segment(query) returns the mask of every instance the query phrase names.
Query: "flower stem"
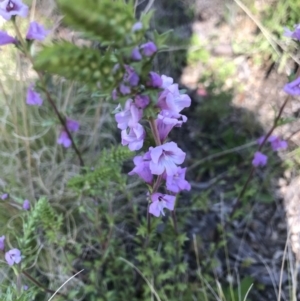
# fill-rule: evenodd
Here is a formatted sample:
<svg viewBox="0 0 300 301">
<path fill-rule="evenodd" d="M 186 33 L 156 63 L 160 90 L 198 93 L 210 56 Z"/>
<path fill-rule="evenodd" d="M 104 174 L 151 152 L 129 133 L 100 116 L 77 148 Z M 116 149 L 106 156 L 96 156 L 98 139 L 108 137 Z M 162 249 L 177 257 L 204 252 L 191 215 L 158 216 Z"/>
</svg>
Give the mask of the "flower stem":
<svg viewBox="0 0 300 301">
<path fill-rule="evenodd" d="M 49 102 L 58 118 L 63 127 L 66 132 L 72 143 L 72 146 L 79 159 L 81 167 L 82 166 L 84 166 L 84 162 L 81 154 L 75 143 L 73 138 L 66 124 L 66 120 L 65 119 L 61 114 L 56 106 L 56 105 L 49 92 L 47 89 L 43 74 L 37 70 L 35 69 L 34 69 L 36 72 L 40 80 L 48 102 Z M 27 48 L 26 43 L 23 38 L 17 25 L 15 19 L 11 19 L 13 20 L 13 24 L 16 32 L 17 37 L 20 42 L 25 53 L 27 57 L 30 61 L 32 65 L 33 69 L 34 67 L 34 62 L 32 57 Z"/>
<path fill-rule="evenodd" d="M 153 117 L 150 117 L 149 122 L 151 129 L 156 145 L 157 146 L 161 145 L 161 140 L 160 142 L 159 134 L 156 123 Z"/>
<path fill-rule="evenodd" d="M 291 97 L 288 95 L 280 108 L 280 109 L 274 121 L 272 126 L 268 132 L 265 136 L 262 143 L 258 146 L 258 151 L 261 151 L 268 139 L 272 134 L 276 127 L 277 127 L 284 110 L 284 109 L 288 103 Z M 230 218 L 232 218 L 237 209 L 241 206 L 241 200 L 244 195 L 253 176 L 256 168 L 252 166 L 247 179 L 240 193 L 239 194 L 233 207 L 230 214 Z M 300 69 L 298 65 L 297 75 L 298 77 L 300 73 Z"/>
<path fill-rule="evenodd" d="M 53 295 L 55 292 L 58 295 L 62 296 L 66 298 L 67 296 L 64 294 L 57 292 L 54 291 L 45 287 L 38 281 L 34 278 L 28 273 L 26 271 L 22 271 L 22 275 L 23 274 L 31 281 L 36 285 L 45 291 L 45 292 L 49 293 Z"/>
</svg>

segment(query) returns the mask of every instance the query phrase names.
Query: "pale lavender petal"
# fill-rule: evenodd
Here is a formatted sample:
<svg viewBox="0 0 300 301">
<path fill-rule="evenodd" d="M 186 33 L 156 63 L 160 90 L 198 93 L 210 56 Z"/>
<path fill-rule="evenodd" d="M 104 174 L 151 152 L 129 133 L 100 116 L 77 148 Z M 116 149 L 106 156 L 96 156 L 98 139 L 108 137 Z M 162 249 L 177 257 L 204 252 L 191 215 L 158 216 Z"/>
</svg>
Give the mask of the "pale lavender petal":
<svg viewBox="0 0 300 301">
<path fill-rule="evenodd" d="M 14 44 L 18 41 L 16 39 L 9 35 L 5 32 L 4 31 L 0 31 L 0 46 L 8 44 Z"/>
<path fill-rule="evenodd" d="M 22 17 L 26 17 L 28 14 L 28 6 L 24 4 L 23 4 L 21 0 L 2 0 L 4 1 L 0 2 L 0 16 L 1 16 L 6 20 L 10 20 L 12 16 L 18 15 Z"/>
<path fill-rule="evenodd" d="M 165 75 L 161 75 L 162 83 L 161 88 L 165 89 L 172 85 L 173 83 L 173 78 L 169 77 Z"/>
<path fill-rule="evenodd" d="M 44 26 L 41 25 L 34 21 L 32 23 L 31 21 L 26 37 L 26 39 L 31 40 L 38 40 L 43 41 L 46 37 L 50 31 L 46 30 L 45 30 Z"/>
<path fill-rule="evenodd" d="M 143 27 L 143 24 L 139 21 L 137 22 L 133 25 L 131 31 L 132 29 L 132 32 L 140 31 Z"/>
</svg>

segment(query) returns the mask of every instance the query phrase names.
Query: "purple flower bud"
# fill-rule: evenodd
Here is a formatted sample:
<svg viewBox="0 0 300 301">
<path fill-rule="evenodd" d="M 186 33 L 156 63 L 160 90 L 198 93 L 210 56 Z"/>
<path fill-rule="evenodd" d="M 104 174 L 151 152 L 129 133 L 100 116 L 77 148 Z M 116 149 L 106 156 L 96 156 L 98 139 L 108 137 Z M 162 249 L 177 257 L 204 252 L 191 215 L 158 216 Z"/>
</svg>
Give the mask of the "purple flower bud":
<svg viewBox="0 0 300 301">
<path fill-rule="evenodd" d="M 147 83 L 148 86 L 156 88 L 160 88 L 162 84 L 163 83 L 161 78 L 160 75 L 154 72 L 150 72 L 149 75 L 149 79 Z"/>
<path fill-rule="evenodd" d="M 142 56 L 140 52 L 138 47 L 135 47 L 132 51 L 131 55 L 131 59 L 134 61 L 140 61 L 142 58 Z"/>
<path fill-rule="evenodd" d="M 26 37 L 26 39 L 31 40 L 38 40 L 43 41 L 47 35 L 48 35 L 49 31 L 45 30 L 45 28 L 41 25 L 34 21 L 32 23 L 31 21 Z"/>
<path fill-rule="evenodd" d="M 38 93 L 33 90 L 33 85 L 31 85 L 28 87 L 27 94 L 26 102 L 28 105 L 35 106 L 41 106 L 43 102 L 43 100 Z"/>
<path fill-rule="evenodd" d="M 23 285 L 23 289 L 24 291 L 28 290 L 29 286 L 28 288 L 28 285 Z"/>
<path fill-rule="evenodd" d="M 23 4 L 21 0 L 2 0 L 4 1 L 0 2 L 0 16 L 1 16 L 6 20 L 10 20 L 12 16 L 14 16 L 18 15 L 22 17 L 26 17 L 28 13 L 28 6 L 24 4 Z"/>
<path fill-rule="evenodd" d="M 300 77 L 297 78 L 297 79 L 285 85 L 283 89 L 284 91 L 285 92 L 290 95 L 295 96 L 299 96 L 300 94 Z"/>
<path fill-rule="evenodd" d="M 254 159 L 252 161 L 252 165 L 256 167 L 261 166 L 265 166 L 267 163 L 268 157 L 260 152 L 256 151 L 254 155 Z"/>
<path fill-rule="evenodd" d="M 122 95 L 126 95 L 131 93 L 131 91 L 130 87 L 129 87 L 126 85 L 122 83 L 121 83 L 119 87 L 120 92 Z"/>
<path fill-rule="evenodd" d="M 69 148 L 71 146 L 72 142 L 70 138 L 69 137 L 67 132 L 63 130 L 64 131 L 61 131 L 60 135 L 57 141 L 57 143 L 62 145 L 66 148 Z"/>
<path fill-rule="evenodd" d="M 139 82 L 139 77 L 137 73 L 136 72 L 132 72 L 129 76 L 129 78 L 128 78 L 130 86 L 133 87 L 137 86 Z"/>
<path fill-rule="evenodd" d="M 3 200 L 4 200 L 8 198 L 8 194 L 7 193 L 3 193 L 5 194 L 2 194 L 0 198 Z"/>
<path fill-rule="evenodd" d="M 12 249 L 5 253 L 5 260 L 7 261 L 8 265 L 12 266 L 15 262 L 16 264 L 20 263 L 21 259 L 22 259 L 21 255 L 21 251 L 20 250 L 15 248 L 16 249 Z"/>
<path fill-rule="evenodd" d="M 139 21 L 140 22 L 136 22 L 132 27 L 131 31 L 134 32 L 139 31 L 143 28 L 143 24 Z"/>
<path fill-rule="evenodd" d="M 175 202 L 176 197 L 175 196 L 158 193 L 155 193 L 151 195 L 151 200 L 152 202 L 149 207 L 149 213 L 150 213 L 155 216 L 158 217 L 161 215 L 165 215 L 163 210 L 166 208 L 172 211 L 174 210 Z"/>
<path fill-rule="evenodd" d="M 145 95 L 137 95 L 134 100 L 137 107 L 141 109 L 143 109 L 147 107 L 149 105 L 150 101 L 150 100 L 149 96 Z"/>
<path fill-rule="evenodd" d="M 5 32 L 4 31 L 0 31 L 0 46 L 8 44 L 14 44 L 18 41 L 16 39 L 9 35 Z"/>
<path fill-rule="evenodd" d="M 24 200 L 23 205 L 24 206 L 22 206 L 24 210 L 29 210 L 30 208 L 30 204 L 29 200 L 25 199 L 27 200 Z"/>
<path fill-rule="evenodd" d="M 67 118 L 66 123 L 66 125 L 69 131 L 73 132 L 77 132 L 79 129 L 80 123 L 78 121 Z"/>
<path fill-rule="evenodd" d="M 151 41 L 146 43 L 142 45 L 141 46 L 142 52 L 144 56 L 149 57 L 153 55 L 157 50 L 157 49 L 156 45 L 152 42 Z"/>
<path fill-rule="evenodd" d="M 4 235 L 0 237 L 0 250 L 3 251 L 4 251 L 5 247 L 5 236 Z"/>
</svg>

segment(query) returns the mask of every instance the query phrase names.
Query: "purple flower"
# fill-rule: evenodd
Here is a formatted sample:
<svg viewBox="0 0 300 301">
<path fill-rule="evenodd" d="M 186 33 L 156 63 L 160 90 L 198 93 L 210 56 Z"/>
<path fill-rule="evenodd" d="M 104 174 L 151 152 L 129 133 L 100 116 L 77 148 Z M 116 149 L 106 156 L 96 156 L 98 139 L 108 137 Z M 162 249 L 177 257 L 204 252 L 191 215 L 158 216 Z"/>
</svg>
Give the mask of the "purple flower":
<svg viewBox="0 0 300 301">
<path fill-rule="evenodd" d="M 174 193 L 178 193 L 183 190 L 188 190 L 188 192 L 191 188 L 191 186 L 185 179 L 186 168 L 184 168 L 178 167 L 177 171 L 174 175 L 166 177 L 166 185 L 168 190 L 174 192 Z"/>
<path fill-rule="evenodd" d="M 176 143 L 172 142 L 169 142 L 162 145 L 158 146 L 154 148 L 150 148 L 150 155 L 151 159 L 150 164 L 150 169 L 152 173 L 156 175 L 160 175 L 166 172 L 169 177 L 177 172 L 177 164 L 182 164 L 185 158 L 186 154 L 178 147 Z"/>
<path fill-rule="evenodd" d="M 286 141 L 284 140 L 280 140 L 280 138 L 276 136 L 272 135 L 266 140 L 271 143 L 271 146 L 274 151 L 276 151 L 282 149 L 286 149 L 287 147 L 288 146 Z M 258 144 L 261 145 L 265 138 L 265 136 L 261 136 L 257 141 Z"/>
<path fill-rule="evenodd" d="M 126 95 L 131 93 L 131 88 L 126 85 L 123 83 L 122 82 L 119 86 L 119 90 L 122 95 Z"/>
<path fill-rule="evenodd" d="M 149 75 L 149 79 L 147 83 L 146 82 L 147 86 L 148 86 L 156 88 L 160 88 L 162 84 L 163 83 L 161 78 L 160 75 L 154 72 L 150 72 Z"/>
<path fill-rule="evenodd" d="M 128 134 L 127 129 L 123 130 L 122 130 L 121 134 L 122 140 L 122 145 L 128 145 L 128 146 L 131 151 L 135 151 L 141 149 L 143 146 L 143 144 L 145 136 L 145 131 L 142 126 L 138 123 L 133 127 L 131 127 Z"/>
<path fill-rule="evenodd" d="M 41 25 L 34 21 L 32 23 L 31 21 L 26 37 L 26 39 L 31 40 L 38 40 L 42 41 L 45 39 L 49 32 L 48 30 L 45 30 L 44 26 Z"/>
<path fill-rule="evenodd" d="M 25 199 L 27 200 L 24 200 L 23 205 L 24 206 L 22 206 L 24 210 L 29 210 L 30 208 L 30 204 L 29 200 Z"/>
<path fill-rule="evenodd" d="M 149 105 L 150 101 L 150 100 L 149 96 L 145 95 L 137 95 L 134 100 L 137 107 L 141 109 L 143 109 L 147 107 Z"/>
<path fill-rule="evenodd" d="M 22 17 L 26 17 L 28 13 L 28 6 L 24 4 L 23 4 L 21 0 L 2 0 L 4 1 L 0 2 L 0 15 L 6 20 L 10 20 L 12 16 L 18 15 Z"/>
<path fill-rule="evenodd" d="M 295 26 L 294 24 L 294 31 L 290 31 L 288 28 L 284 28 L 284 36 L 292 38 L 300 41 L 300 24 L 296 24 Z"/>
<path fill-rule="evenodd" d="M 179 127 L 181 127 L 182 123 L 187 121 L 187 117 L 183 115 L 166 110 L 162 110 L 158 115 L 158 117 L 156 121 L 156 124 L 161 142 L 163 142 L 167 137 L 169 133 L 173 128 L 174 126 Z"/>
<path fill-rule="evenodd" d="M 157 50 L 157 49 L 156 45 L 152 42 L 151 41 L 146 43 L 142 45 L 141 46 L 142 52 L 144 56 L 149 57 L 153 55 Z"/>
<path fill-rule="evenodd" d="M 29 286 L 28 288 L 28 285 L 23 285 L 23 290 L 26 290 L 24 291 L 28 290 Z"/>
<path fill-rule="evenodd" d="M 146 183 L 151 184 L 153 180 L 153 175 L 150 170 L 149 163 L 150 165 L 150 153 L 148 152 L 142 156 L 138 156 L 134 157 L 134 161 L 135 167 L 132 171 L 127 174 L 132 175 L 136 174 L 146 182 Z"/>
<path fill-rule="evenodd" d="M 162 83 L 161 88 L 165 89 L 172 85 L 173 83 L 173 78 L 169 77 L 165 75 L 161 75 Z"/>
<path fill-rule="evenodd" d="M 275 136 L 270 136 L 268 140 L 271 144 L 271 146 L 274 151 L 277 151 L 281 149 L 286 149 L 287 147 L 288 146 L 286 141 L 284 140 L 280 140 L 280 138 Z"/>
<path fill-rule="evenodd" d="M 7 199 L 8 195 L 8 193 L 3 193 L 5 194 L 2 194 L 0 198 L 3 200 Z"/>
<path fill-rule="evenodd" d="M 57 143 L 62 145 L 66 148 L 69 148 L 71 146 L 72 142 L 68 135 L 69 134 L 65 131 L 63 129 L 60 133 L 60 135 L 57 141 Z"/>
<path fill-rule="evenodd" d="M 69 131 L 73 132 L 77 132 L 79 129 L 80 123 L 78 121 L 67 118 L 66 123 L 66 125 Z"/>
<path fill-rule="evenodd" d="M 4 31 L 0 31 L 0 46 L 2 46 L 8 44 L 13 44 L 17 42 L 17 40 L 11 36 L 9 35 Z"/>
<path fill-rule="evenodd" d="M 33 85 L 30 85 L 27 90 L 27 94 L 26 101 L 27 104 L 33 106 L 41 106 L 43 102 L 43 100 L 38 93 L 33 90 Z"/>
<path fill-rule="evenodd" d="M 159 108 L 172 111 L 173 112 L 178 113 L 183 109 L 190 106 L 191 105 L 191 101 L 190 97 L 186 94 L 180 94 L 178 87 L 178 84 L 172 84 L 166 89 L 161 93 L 158 99 L 158 103 L 157 104 Z"/>
<path fill-rule="evenodd" d="M 285 85 L 283 89 L 287 94 L 294 96 L 299 96 L 300 94 L 300 77 L 297 78 L 297 79 Z"/>
<path fill-rule="evenodd" d="M 132 27 L 131 31 L 134 32 L 139 31 L 143 28 L 143 24 L 139 21 L 140 22 L 136 22 Z"/>
<path fill-rule="evenodd" d="M 125 104 L 125 106 L 124 110 L 116 114 L 115 115 L 115 119 L 118 124 L 118 128 L 122 130 L 125 130 L 128 126 L 130 127 L 134 127 L 142 117 L 142 111 L 138 109 L 136 105 L 134 104 L 132 99 L 128 99 Z"/>
<path fill-rule="evenodd" d="M 175 202 L 176 197 L 175 196 L 158 193 L 155 193 L 151 195 L 151 200 L 152 202 L 149 207 L 149 213 L 150 213 L 155 216 L 158 217 L 161 215 L 165 215 L 163 210 L 166 208 L 172 211 L 174 210 Z"/>
<path fill-rule="evenodd" d="M 5 247 L 5 236 L 4 235 L 0 237 L 0 250 L 3 251 L 4 251 Z"/>
<path fill-rule="evenodd" d="M 126 73 L 124 75 L 123 80 L 123 84 L 128 84 L 132 87 L 133 87 L 137 86 L 139 81 L 139 77 L 137 73 L 135 72 L 133 68 L 127 65 L 125 67 Z"/>
<path fill-rule="evenodd" d="M 8 264 L 8 265 L 12 266 L 15 262 L 16 264 L 20 263 L 20 262 L 22 258 L 21 259 L 21 254 L 20 250 L 15 248 L 16 249 L 12 249 L 5 253 L 5 258 Z"/>
<path fill-rule="evenodd" d="M 268 157 L 260 152 L 256 151 L 254 155 L 254 159 L 252 161 L 252 165 L 256 167 L 261 166 L 265 166 L 267 163 Z"/>
<path fill-rule="evenodd" d="M 137 47 L 133 48 L 133 49 L 131 53 L 131 59 L 134 61 L 140 61 L 142 58 L 142 56 L 140 52 L 138 47 Z"/>
</svg>

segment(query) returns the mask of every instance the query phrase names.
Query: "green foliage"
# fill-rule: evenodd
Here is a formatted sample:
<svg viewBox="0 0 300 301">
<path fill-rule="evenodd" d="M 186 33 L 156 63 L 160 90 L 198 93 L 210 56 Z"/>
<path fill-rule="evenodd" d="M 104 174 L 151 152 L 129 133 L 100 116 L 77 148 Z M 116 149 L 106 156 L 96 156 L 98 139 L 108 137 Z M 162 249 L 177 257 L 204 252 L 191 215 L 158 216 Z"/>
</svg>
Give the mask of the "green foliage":
<svg viewBox="0 0 300 301">
<path fill-rule="evenodd" d="M 133 25 L 136 21 L 134 16 L 133 1 L 131 1 L 127 4 L 122 0 L 77 0 L 76 2 L 67 0 L 58 0 L 58 5 L 65 17 L 64 21 L 69 25 L 76 29 L 91 35 L 94 38 L 102 42 L 117 45 L 122 45 L 127 33 L 130 32 Z"/>
<path fill-rule="evenodd" d="M 80 48 L 71 43 L 63 42 L 62 43 L 44 48 L 37 57 L 34 67 L 38 70 L 42 70 L 65 77 L 69 79 L 91 84 L 95 86 L 100 81 L 103 89 L 107 89 L 112 86 L 115 80 L 121 79 L 123 74 L 120 72 L 112 74 L 113 67 L 117 62 L 116 58 L 112 54 L 102 55 L 98 50 L 87 48 Z"/>
<path fill-rule="evenodd" d="M 68 186 L 73 189 L 79 193 L 89 192 L 93 195 L 95 195 L 101 190 L 105 188 L 107 189 L 112 185 L 123 183 L 124 186 L 124 178 L 121 174 L 121 166 L 123 162 L 131 158 L 132 158 L 133 154 L 127 147 L 118 146 L 108 149 L 104 149 L 101 154 L 101 156 L 97 165 L 93 170 L 85 170 L 84 174 L 76 176 L 68 181 Z"/>
</svg>

